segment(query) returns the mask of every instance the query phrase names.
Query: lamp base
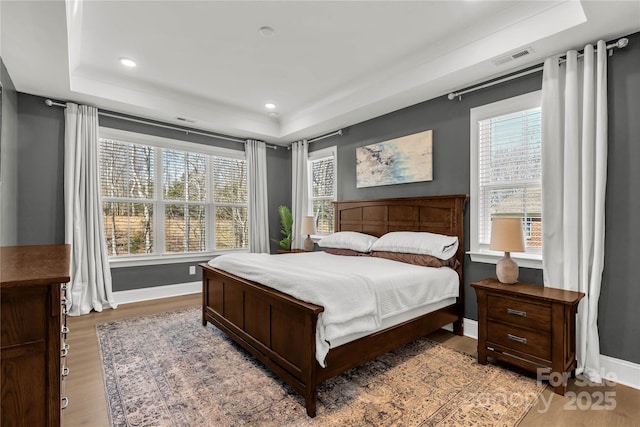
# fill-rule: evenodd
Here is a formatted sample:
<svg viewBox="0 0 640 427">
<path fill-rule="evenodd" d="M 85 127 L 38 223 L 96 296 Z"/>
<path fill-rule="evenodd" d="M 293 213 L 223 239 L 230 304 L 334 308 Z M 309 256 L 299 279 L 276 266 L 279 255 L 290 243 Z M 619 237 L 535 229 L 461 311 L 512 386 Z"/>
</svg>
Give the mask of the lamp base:
<svg viewBox="0 0 640 427">
<path fill-rule="evenodd" d="M 500 259 L 496 265 L 496 274 L 498 279 L 501 283 L 510 284 L 515 284 L 518 280 L 519 271 L 517 263 L 511 259 L 509 252 L 505 252 L 505 256 L 501 259 Z"/>
<path fill-rule="evenodd" d="M 307 237 L 304 242 L 304 250 L 308 252 L 310 252 L 314 250 L 314 244 L 311 238 L 310 239 L 310 235 L 307 235 Z"/>
</svg>

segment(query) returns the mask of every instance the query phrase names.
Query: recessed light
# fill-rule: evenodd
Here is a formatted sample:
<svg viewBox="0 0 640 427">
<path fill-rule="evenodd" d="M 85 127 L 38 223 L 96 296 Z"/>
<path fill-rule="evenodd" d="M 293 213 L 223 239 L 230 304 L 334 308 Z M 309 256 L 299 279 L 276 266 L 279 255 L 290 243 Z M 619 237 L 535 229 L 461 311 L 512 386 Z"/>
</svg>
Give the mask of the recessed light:
<svg viewBox="0 0 640 427">
<path fill-rule="evenodd" d="M 268 109 L 272 110 L 276 108 L 276 105 L 273 103 L 267 103 L 266 102 L 265 107 Z"/>
<path fill-rule="evenodd" d="M 263 26 L 258 29 L 258 33 L 259 32 L 261 36 L 266 38 L 271 37 L 274 35 L 275 31 L 272 27 L 267 26 Z"/>
<path fill-rule="evenodd" d="M 131 59 L 122 57 L 124 58 L 120 58 L 120 63 L 125 66 L 128 67 L 134 67 L 137 65 L 135 61 Z"/>
</svg>

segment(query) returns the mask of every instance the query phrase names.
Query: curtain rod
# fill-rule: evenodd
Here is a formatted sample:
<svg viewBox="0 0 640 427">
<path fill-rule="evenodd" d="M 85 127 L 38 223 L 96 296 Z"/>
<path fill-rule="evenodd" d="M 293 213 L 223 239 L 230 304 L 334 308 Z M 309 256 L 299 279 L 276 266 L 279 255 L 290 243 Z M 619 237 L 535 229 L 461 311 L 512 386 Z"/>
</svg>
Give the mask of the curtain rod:
<svg viewBox="0 0 640 427">
<path fill-rule="evenodd" d="M 307 142 L 310 143 L 318 141 L 336 135 L 341 136 L 343 135 L 343 131 L 341 129 L 327 134 L 312 138 L 308 139 Z M 287 150 L 291 150 L 291 146 L 287 146 Z"/>
<path fill-rule="evenodd" d="M 181 131 L 187 134 L 195 134 L 210 137 L 246 144 L 246 141 L 238 138 L 229 137 L 212 133 L 205 132 L 192 129 L 162 124 L 142 119 L 138 119 L 118 114 L 115 114 L 98 111 L 98 114 L 102 116 L 120 119 L 138 123 L 150 125 L 167 129 Z M 44 103 L 48 106 L 57 106 L 66 108 L 66 104 L 53 101 L 50 99 L 46 99 Z M 271 148 L 275 150 L 279 147 L 277 146 L 269 144 L 265 144 L 267 148 Z"/>
<path fill-rule="evenodd" d="M 315 142 L 329 137 L 337 135 L 342 136 L 342 130 L 338 130 L 331 133 L 320 136 L 306 140 L 310 143 Z"/>
<path fill-rule="evenodd" d="M 523 71 L 512 74 L 505 77 L 482 84 L 478 86 L 474 86 L 457 92 L 452 92 L 448 94 L 448 99 L 453 101 L 456 97 L 460 100 L 462 95 L 499 84 L 508 81 L 534 73 L 543 69 L 543 63 Z M 614 48 L 625 48 L 628 44 L 628 38 L 621 38 L 614 43 L 607 44 L 605 49 L 610 50 Z M 566 62 L 566 54 L 560 57 L 559 63 Z M 579 53 L 578 57 L 584 56 L 584 53 Z M 610 51 L 610 55 L 614 52 Z"/>
</svg>

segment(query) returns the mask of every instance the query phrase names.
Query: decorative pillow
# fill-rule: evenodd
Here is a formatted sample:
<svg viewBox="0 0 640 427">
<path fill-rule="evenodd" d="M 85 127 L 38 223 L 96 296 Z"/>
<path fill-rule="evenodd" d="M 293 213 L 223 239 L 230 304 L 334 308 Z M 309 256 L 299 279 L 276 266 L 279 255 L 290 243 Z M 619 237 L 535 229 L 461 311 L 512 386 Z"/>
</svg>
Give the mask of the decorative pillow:
<svg viewBox="0 0 640 427">
<path fill-rule="evenodd" d="M 406 253 L 383 251 L 373 251 L 371 254 L 372 257 L 378 257 L 387 259 L 411 264 L 415 265 L 439 268 L 444 266 L 449 267 L 455 270 L 460 264 L 455 256 L 447 260 L 442 260 L 433 256 L 413 253 Z"/>
<path fill-rule="evenodd" d="M 344 249 L 349 249 L 360 252 L 370 252 L 373 244 L 377 239 L 376 237 L 362 233 L 350 231 L 346 231 L 342 232 L 337 232 L 322 238 L 317 244 L 321 247 Z"/>
<path fill-rule="evenodd" d="M 347 256 L 369 256 L 370 254 L 369 253 L 354 251 L 356 250 L 348 249 L 331 248 L 327 248 L 326 247 L 325 252 L 336 255 Z"/>
<path fill-rule="evenodd" d="M 382 251 L 430 255 L 438 258 L 442 260 L 447 260 L 454 256 L 458 248 L 458 240 L 457 236 L 449 236 L 425 232 L 390 232 L 380 237 L 373 245 L 371 251 Z"/>
</svg>

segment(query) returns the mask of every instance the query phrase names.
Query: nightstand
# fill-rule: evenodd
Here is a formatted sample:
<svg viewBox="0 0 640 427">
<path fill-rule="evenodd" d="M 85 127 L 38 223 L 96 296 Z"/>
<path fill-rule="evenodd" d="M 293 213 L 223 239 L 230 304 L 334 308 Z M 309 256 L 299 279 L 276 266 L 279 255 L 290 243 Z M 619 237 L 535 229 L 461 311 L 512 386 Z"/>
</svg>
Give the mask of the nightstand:
<svg viewBox="0 0 640 427">
<path fill-rule="evenodd" d="M 583 293 L 550 288 L 525 283 L 503 284 L 494 278 L 471 283 L 476 292 L 478 308 L 478 362 L 486 365 L 488 356 L 498 360 L 502 360 L 537 374 L 552 375 L 554 392 L 564 396 L 567 376 L 575 374 L 576 362 L 575 350 L 576 330 L 576 314 L 579 301 L 584 297 Z"/>
</svg>

